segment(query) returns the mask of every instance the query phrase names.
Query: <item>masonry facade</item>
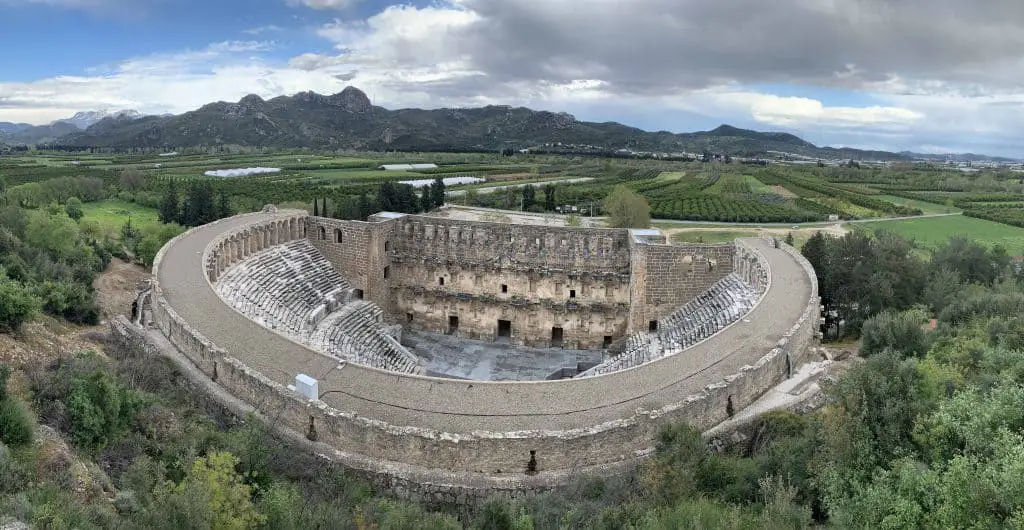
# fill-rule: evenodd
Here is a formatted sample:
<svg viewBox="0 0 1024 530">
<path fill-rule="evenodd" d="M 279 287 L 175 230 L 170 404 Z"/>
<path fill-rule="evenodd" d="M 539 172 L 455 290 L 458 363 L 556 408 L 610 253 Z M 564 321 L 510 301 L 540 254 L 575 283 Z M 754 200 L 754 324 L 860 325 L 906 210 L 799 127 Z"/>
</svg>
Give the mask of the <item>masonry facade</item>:
<svg viewBox="0 0 1024 530">
<path fill-rule="evenodd" d="M 531 468 L 549 478 L 631 462 L 651 448 L 657 430 L 667 422 L 686 421 L 704 430 L 728 418 L 730 407 L 741 410 L 788 376 L 791 367 L 803 362 L 815 335 L 818 304 L 815 273 L 797 251 L 783 245 L 771 251 L 768 245 L 673 246 L 630 241 L 628 231 L 582 231 L 572 250 L 567 236 L 565 256 L 541 254 L 514 240 L 526 234 L 537 238 L 547 230 L 561 248 L 557 230 L 537 227 L 521 232 L 499 225 L 470 226 L 470 241 L 485 234 L 489 245 L 510 237 L 498 270 L 508 274 L 525 274 L 522 260 L 534 252 L 541 266 L 552 268 L 586 262 L 592 250 L 610 249 L 593 257 L 597 274 L 628 274 L 630 279 L 620 281 L 616 293 L 631 300 L 619 326 L 642 328 L 665 311 L 656 307 L 636 311 L 637 300 L 658 299 L 667 307 L 684 298 L 697 281 L 710 281 L 725 269 L 732 270 L 765 293 L 743 327 L 766 323 L 756 342 L 749 339 L 751 328 L 729 329 L 683 352 L 634 368 L 590 378 L 518 383 L 447 380 L 385 371 L 353 363 L 344 364 L 272 333 L 220 303 L 210 284 L 227 268 L 268 245 L 305 237 L 315 244 L 365 297 L 387 302 L 423 264 L 408 265 L 412 253 L 453 270 L 449 262 L 459 253 L 466 262 L 483 258 L 485 251 L 426 239 L 427 225 L 463 230 L 455 239 L 465 238 L 466 224 L 411 215 L 365 223 L 315 218 L 289 211 L 235 218 L 189 231 L 162 248 L 154 264 L 155 283 L 151 299 L 154 329 L 209 379 L 276 420 L 279 426 L 317 439 L 354 458 L 382 462 L 375 472 L 407 476 L 428 476 L 431 483 L 498 485 L 523 478 Z M 308 400 L 287 389 L 297 373 L 316 374 L 325 393 L 321 400 Z M 708 261 L 704 271 L 666 291 L 648 287 L 700 259 Z M 702 373 L 726 362 L 736 370 L 709 379 Z M 479 293 L 490 287 L 460 278 L 455 285 Z M 149 339 L 120 330 L 125 343 Z M 388 278 L 373 274 L 388 266 Z M 331 237 L 335 229 L 341 233 L 340 241 Z"/>
<path fill-rule="evenodd" d="M 377 216 L 366 222 L 307 217 L 304 234 L 365 297 L 386 309 L 393 323 L 428 332 L 443 333 L 471 339 L 506 342 L 516 345 L 593 349 L 608 347 L 630 333 L 647 329 L 655 322 L 733 271 L 734 246 L 730 244 L 706 245 L 669 245 L 631 239 L 629 230 L 532 226 L 462 221 L 424 216 Z"/>
</svg>

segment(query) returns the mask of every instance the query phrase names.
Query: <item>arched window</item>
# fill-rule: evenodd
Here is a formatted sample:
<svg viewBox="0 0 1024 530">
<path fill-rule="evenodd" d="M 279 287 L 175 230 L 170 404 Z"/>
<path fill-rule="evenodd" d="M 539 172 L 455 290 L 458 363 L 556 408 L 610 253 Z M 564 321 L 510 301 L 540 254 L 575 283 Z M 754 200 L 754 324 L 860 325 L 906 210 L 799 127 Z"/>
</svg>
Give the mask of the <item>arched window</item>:
<svg viewBox="0 0 1024 530">
<path fill-rule="evenodd" d="M 318 230 L 319 240 L 326 240 L 326 232 L 325 228 L 321 226 Z"/>
<path fill-rule="evenodd" d="M 343 234 L 341 230 L 340 229 L 336 229 L 334 230 L 335 242 L 338 243 L 343 243 Z"/>
</svg>

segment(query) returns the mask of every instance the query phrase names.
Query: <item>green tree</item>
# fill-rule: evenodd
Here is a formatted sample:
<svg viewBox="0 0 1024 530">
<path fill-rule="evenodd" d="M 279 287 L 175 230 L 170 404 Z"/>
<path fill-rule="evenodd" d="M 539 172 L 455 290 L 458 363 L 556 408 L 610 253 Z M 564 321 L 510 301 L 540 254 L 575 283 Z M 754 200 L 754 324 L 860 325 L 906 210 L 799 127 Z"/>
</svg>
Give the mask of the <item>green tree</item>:
<svg viewBox="0 0 1024 530">
<path fill-rule="evenodd" d="M 395 184 L 387 180 L 379 185 L 377 196 L 377 201 L 381 211 L 387 211 L 392 212 L 399 211 L 399 201 Z"/>
<path fill-rule="evenodd" d="M 151 266 L 156 255 L 161 248 L 169 241 L 178 235 L 184 232 L 185 228 L 173 223 L 155 226 L 147 226 L 144 231 L 141 238 L 138 239 L 134 249 L 135 256 L 144 266 Z"/>
<path fill-rule="evenodd" d="M 420 210 L 424 212 L 430 212 L 433 208 L 433 199 L 431 195 L 431 188 L 428 186 L 424 186 L 421 188 L 420 201 Z"/>
<path fill-rule="evenodd" d="M 79 226 L 62 211 L 55 215 L 42 210 L 29 211 L 25 239 L 28 244 L 48 251 L 58 258 L 70 255 L 79 241 Z"/>
<path fill-rule="evenodd" d="M 212 185 L 208 182 L 202 181 L 196 181 L 191 184 L 188 189 L 182 211 L 182 224 L 186 226 L 198 226 L 214 221 L 214 205 Z"/>
<path fill-rule="evenodd" d="M 223 191 L 218 194 L 218 199 L 216 204 L 214 217 L 217 219 L 221 219 L 229 217 L 233 214 L 230 205 L 228 196 L 226 192 Z"/>
<path fill-rule="evenodd" d="M 957 273 L 963 283 L 979 283 L 985 285 L 991 285 L 1001 273 L 1007 269 L 1010 259 L 1004 247 L 996 246 L 990 249 L 985 246 L 964 237 L 951 237 L 948 242 L 935 250 L 932 257 L 931 264 L 933 269 L 947 268 Z"/>
<path fill-rule="evenodd" d="M 650 224 L 650 208 L 646 200 L 625 186 L 619 184 L 604 201 L 603 207 L 608 217 L 608 223 L 610 227 L 619 228 L 648 228 Z"/>
<path fill-rule="evenodd" d="M 65 214 L 73 220 L 77 222 L 84 216 L 84 212 L 82 208 L 82 202 L 76 197 L 70 197 L 65 204 Z"/>
<path fill-rule="evenodd" d="M 215 451 L 202 458 L 197 458 L 183 480 L 177 485 L 168 483 L 160 487 L 157 496 L 164 499 L 173 498 L 179 501 L 173 504 L 188 506 L 197 512 L 189 515 L 190 519 L 208 522 L 208 527 L 214 530 L 242 530 L 259 527 L 267 519 L 258 512 L 251 499 L 254 492 L 253 487 L 245 483 L 245 478 L 234 470 L 239 461 L 232 453 Z"/>
<path fill-rule="evenodd" d="M 441 207 L 445 204 L 446 196 L 446 187 L 442 178 L 440 177 L 436 177 L 431 185 L 431 194 L 432 204 L 435 209 Z"/>
<path fill-rule="evenodd" d="M 547 184 L 543 186 L 543 190 L 545 197 L 545 202 L 544 206 L 546 211 L 555 211 L 557 206 L 556 201 L 556 187 L 552 184 Z"/>
<path fill-rule="evenodd" d="M 530 183 L 522 187 L 522 209 L 525 211 L 530 211 L 532 207 L 536 204 L 535 192 L 536 192 L 535 188 Z"/>
<path fill-rule="evenodd" d="M 795 240 L 792 232 L 788 232 L 785 238 L 785 243 L 790 246 L 794 246 Z"/>
<path fill-rule="evenodd" d="M 167 186 L 159 207 L 159 220 L 164 223 L 181 222 L 181 212 L 179 204 L 180 200 L 175 179 L 170 179 Z"/>
<path fill-rule="evenodd" d="M 371 204 L 369 199 L 365 193 L 360 194 L 357 202 L 358 210 L 359 214 L 358 215 L 359 220 L 366 220 L 368 216 L 372 214 L 373 207 Z"/>
<path fill-rule="evenodd" d="M 102 369 L 98 368 L 84 374 L 76 374 L 72 382 L 72 389 L 67 401 L 68 412 L 71 420 L 72 439 L 79 445 L 88 448 L 103 448 L 116 435 L 124 431 L 133 420 L 142 404 L 141 398 Z"/>
<path fill-rule="evenodd" d="M 902 312 L 890 311 L 885 311 L 866 320 L 862 328 L 861 336 L 862 342 L 861 352 L 864 357 L 880 353 L 888 349 L 899 353 L 906 357 L 923 357 L 929 346 L 929 339 L 922 327 L 928 322 L 928 313 L 922 309 L 918 308 Z"/>
<path fill-rule="evenodd" d="M 129 169 L 122 172 L 118 181 L 121 189 L 130 193 L 135 193 L 141 190 L 145 184 L 145 177 L 141 172 L 133 169 Z"/>
<path fill-rule="evenodd" d="M 420 207 L 420 203 L 412 186 L 408 184 L 397 184 L 395 192 L 396 205 L 398 212 L 407 213 L 416 213 Z"/>
</svg>

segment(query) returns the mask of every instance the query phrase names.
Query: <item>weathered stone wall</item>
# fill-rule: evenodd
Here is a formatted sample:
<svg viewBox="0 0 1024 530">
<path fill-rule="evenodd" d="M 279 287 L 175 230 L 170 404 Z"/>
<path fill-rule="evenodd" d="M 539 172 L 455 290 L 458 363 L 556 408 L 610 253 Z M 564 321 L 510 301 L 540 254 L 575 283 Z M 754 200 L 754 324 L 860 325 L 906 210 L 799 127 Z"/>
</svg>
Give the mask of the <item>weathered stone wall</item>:
<svg viewBox="0 0 1024 530">
<path fill-rule="evenodd" d="M 806 311 L 770 352 L 717 383 L 696 390 L 688 379 L 700 370 L 701 359 L 709 355 L 726 356 L 741 345 L 709 341 L 682 355 L 675 355 L 633 369 L 597 377 L 562 381 L 515 383 L 463 382 L 386 372 L 354 364 L 341 365 L 294 342 L 276 356 L 257 356 L 245 351 L 229 353 L 213 344 L 176 314 L 163 295 L 159 272 L 164 253 L 189 232 L 170 242 L 158 255 L 155 263 L 154 318 L 163 335 L 193 364 L 220 386 L 298 433 L 308 433 L 311 423 L 317 439 L 341 450 L 389 465 L 415 466 L 443 471 L 447 480 L 465 484 L 484 477 L 521 479 L 532 452 L 540 474 L 603 468 L 631 461 L 649 450 L 657 430 L 667 422 L 685 421 L 705 429 L 725 420 L 729 403 L 739 411 L 784 378 L 815 336 L 817 303 L 816 283 Z M 298 372 L 318 374 L 322 390 L 339 390 L 322 401 L 306 402 L 284 387 Z M 263 236 L 249 227 L 218 236 L 208 247 L 206 263 L 220 263 L 209 257 L 223 242 Z M 762 261 L 766 293 L 772 280 L 766 260 L 753 248 L 742 251 Z M 793 249 L 785 248 L 810 272 L 809 265 Z M 393 233 L 369 241 L 384 244 Z M 720 254 L 717 265 L 733 261 Z"/>
<path fill-rule="evenodd" d="M 735 249 L 734 244 L 651 244 L 634 242 L 632 246 L 631 275 L 633 279 L 629 332 L 646 331 L 652 321 L 656 321 L 669 314 L 707 289 L 711 285 L 733 272 Z"/>
<path fill-rule="evenodd" d="M 381 223 L 339 220 L 319 217 L 305 217 L 307 237 L 311 242 L 351 284 L 353 288 L 362 291 L 364 299 L 373 301 L 391 314 L 392 310 L 389 279 L 384 278 L 384 268 L 391 264 L 384 247 L 389 244 L 388 240 L 392 231 L 392 224 L 385 222 Z"/>
<path fill-rule="evenodd" d="M 550 346 L 556 328 L 561 328 L 563 348 L 599 348 L 625 334 L 630 296 L 628 232 L 624 230 L 572 229 L 458 221 L 421 216 L 404 216 L 396 218 L 379 218 L 370 223 L 307 217 L 307 237 L 365 297 L 386 309 L 394 321 L 415 329 L 485 340 L 497 340 L 499 319 L 510 322 L 509 343 L 541 347 Z"/>
<path fill-rule="evenodd" d="M 306 217 L 303 212 L 295 212 L 292 216 L 265 222 L 254 223 L 242 231 L 224 234 L 212 243 L 207 252 L 205 265 L 208 281 L 215 282 L 227 268 L 266 248 L 297 239 L 306 237 Z"/>
</svg>

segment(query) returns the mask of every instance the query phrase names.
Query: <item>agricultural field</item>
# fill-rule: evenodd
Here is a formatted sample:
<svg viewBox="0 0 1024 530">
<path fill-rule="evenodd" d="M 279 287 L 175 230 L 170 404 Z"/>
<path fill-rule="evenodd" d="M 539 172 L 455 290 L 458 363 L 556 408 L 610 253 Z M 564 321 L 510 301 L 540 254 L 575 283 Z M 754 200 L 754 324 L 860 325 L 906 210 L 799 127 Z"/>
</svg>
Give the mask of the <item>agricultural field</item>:
<svg viewBox="0 0 1024 530">
<path fill-rule="evenodd" d="M 359 219 L 368 211 L 382 206 L 412 212 L 422 204 L 422 190 L 404 191 L 401 181 L 459 177 L 482 178 L 482 182 L 446 186 L 447 196 L 464 205 L 550 213 L 569 207 L 600 209 L 602 200 L 621 184 L 647 199 L 654 219 L 785 225 L 825 222 L 830 219 L 859 220 L 958 212 L 1003 223 L 1024 225 L 1024 194 L 1016 181 L 999 174 L 966 175 L 941 168 L 924 169 L 849 168 L 773 165 L 752 167 L 735 164 L 572 157 L 553 155 L 518 155 L 510 157 L 483 153 L 315 153 L 307 152 L 245 153 L 224 151 L 211 153 L 183 152 L 176 156 L 48 153 L 36 152 L 0 158 L 0 175 L 8 188 L 71 176 L 102 180 L 103 195 L 85 200 L 112 199 L 154 209 L 171 181 L 176 182 L 181 199 L 194 184 L 210 185 L 214 196 L 225 196 L 232 212 L 253 211 L 269 203 L 310 204 L 315 199 L 328 203 L 328 215 Z M 279 173 L 218 178 L 203 175 L 207 171 L 253 167 L 281 168 Z M 434 163 L 437 168 L 391 171 L 375 169 L 389 163 Z M 401 189 L 401 199 L 381 200 L 382 189 Z M 142 178 L 127 191 L 120 180 L 126 173 Z M 521 200 L 526 183 L 534 186 L 532 200 Z"/>
<path fill-rule="evenodd" d="M 85 203 L 82 208 L 84 215 L 83 220 L 94 220 L 98 222 L 104 234 L 115 238 L 120 234 L 122 226 L 129 220 L 135 227 L 140 228 L 159 223 L 157 211 L 155 209 L 116 199 L 108 199 L 95 202 Z"/>
<path fill-rule="evenodd" d="M 955 206 L 948 205 L 944 205 L 896 196 L 888 195 L 881 195 L 874 198 L 894 203 L 898 205 L 920 209 L 924 215 L 937 214 L 958 213 L 963 211 Z"/>
<path fill-rule="evenodd" d="M 1001 245 L 1013 256 L 1024 256 L 1024 229 L 995 222 L 958 215 L 949 216 L 856 223 L 855 227 L 873 232 L 885 230 L 916 241 L 923 246 L 933 248 L 947 241 L 951 236 L 963 236 L 977 242 L 992 246 Z"/>
</svg>

